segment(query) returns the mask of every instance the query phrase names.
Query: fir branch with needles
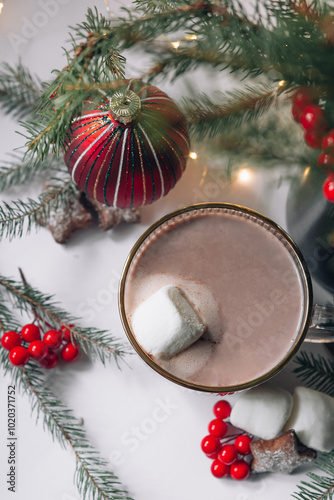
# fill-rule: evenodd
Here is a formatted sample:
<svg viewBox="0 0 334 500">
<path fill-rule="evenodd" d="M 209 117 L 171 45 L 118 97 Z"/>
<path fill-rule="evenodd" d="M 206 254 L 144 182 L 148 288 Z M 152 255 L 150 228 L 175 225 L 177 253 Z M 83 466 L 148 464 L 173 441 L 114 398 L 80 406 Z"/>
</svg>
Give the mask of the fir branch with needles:
<svg viewBox="0 0 334 500">
<path fill-rule="evenodd" d="M 74 481 L 83 500 L 87 498 L 94 500 L 131 500 L 127 493 L 123 488 L 118 478 L 110 471 L 108 462 L 99 456 L 98 452 L 90 445 L 80 421 L 74 415 L 54 394 L 45 384 L 44 378 L 38 369 L 33 371 L 22 367 L 20 376 L 24 390 L 28 393 L 38 415 L 42 415 L 44 425 L 49 431 L 53 438 L 60 442 L 64 447 L 72 449 L 76 459 L 76 468 Z"/>
<path fill-rule="evenodd" d="M 115 474 L 110 471 L 108 462 L 99 456 L 98 452 L 91 446 L 80 421 L 76 418 L 71 410 L 65 406 L 47 385 L 42 370 L 36 366 L 15 367 L 11 365 L 8 359 L 8 353 L 2 348 L 0 354 L 0 364 L 5 374 L 8 373 L 21 392 L 28 395 L 33 411 L 35 411 L 37 420 L 41 417 L 45 429 L 49 431 L 53 440 L 57 440 L 63 447 L 71 449 L 75 455 L 76 467 L 74 481 L 83 500 L 131 500 Z M 0 302 L 0 329 L 4 332 L 14 327 L 16 323 L 8 307 Z"/>
<path fill-rule="evenodd" d="M 5 331 L 16 331 L 20 330 L 20 325 L 14 315 L 12 309 L 8 305 L 8 301 L 0 289 L 0 327 L 1 333 L 5 333 Z M 5 350 L 0 348 L 0 353 L 6 354 Z"/>
<path fill-rule="evenodd" d="M 320 355 L 316 356 L 312 353 L 308 354 L 303 350 L 294 360 L 298 367 L 294 369 L 294 373 L 308 386 L 316 390 L 323 392 L 332 397 L 334 396 L 334 362 L 327 359 Z M 307 475 L 312 481 L 302 481 L 298 486 L 298 490 L 291 496 L 298 500 L 331 500 L 334 496 L 334 451 L 322 454 L 316 462 L 318 469 L 327 475 L 321 475 L 309 472 Z"/>
<path fill-rule="evenodd" d="M 31 181 L 34 177 L 43 173 L 43 175 L 64 171 L 64 162 L 62 158 L 58 159 L 53 155 L 49 155 L 44 161 L 36 162 L 31 158 L 25 158 L 25 154 L 14 153 L 10 155 L 11 159 L 2 161 L 2 165 L 0 165 L 0 192 L 5 190 L 14 185 L 23 184 Z"/>
<path fill-rule="evenodd" d="M 119 52 L 129 48 L 143 48 L 156 59 L 152 69 L 145 73 L 152 79 L 159 75 L 168 78 L 183 75 L 190 70 L 205 63 L 218 70 L 224 69 L 241 74 L 244 78 L 265 74 L 267 82 L 236 92 L 230 107 L 229 120 L 219 120 L 227 111 L 224 105 L 220 106 L 209 96 L 198 95 L 184 110 L 190 124 L 194 122 L 196 111 L 200 118 L 193 127 L 195 137 L 203 137 L 206 133 L 218 135 L 223 131 L 221 124 L 225 122 L 232 126 L 238 126 L 241 118 L 244 122 L 255 122 L 264 110 L 276 102 L 276 94 L 293 89 L 297 85 L 320 86 L 325 97 L 332 94 L 332 68 L 333 46 L 329 44 L 319 19 L 323 20 L 324 12 L 315 3 L 312 16 L 301 16 L 289 1 L 259 2 L 267 12 L 267 16 L 254 15 L 252 20 L 237 2 L 196 2 L 187 0 L 175 2 L 138 2 L 135 9 L 123 11 L 125 15 L 110 22 L 93 10 L 89 10 L 86 21 L 72 28 L 71 32 L 73 47 L 72 54 L 68 53 L 68 65 L 47 88 L 42 97 L 37 114 L 38 119 L 25 123 L 27 146 L 38 162 L 45 159 L 50 152 L 60 153 L 69 129 L 73 115 L 80 112 L 84 102 L 96 92 L 115 89 L 119 83 L 119 78 L 124 78 L 124 60 Z M 193 38 L 183 40 L 178 50 L 174 50 L 168 41 L 161 43 L 159 36 L 181 31 Z M 273 89 L 282 78 L 286 82 L 279 92 Z M 263 89 L 268 84 L 268 91 Z"/>
<path fill-rule="evenodd" d="M 29 233 L 34 225 L 36 227 L 46 223 L 50 215 L 51 210 L 57 210 L 61 206 L 66 207 L 73 195 L 76 188 L 69 177 L 67 180 L 55 179 L 49 185 L 49 190 L 39 195 L 38 200 L 29 199 L 25 201 L 18 200 L 14 201 L 9 204 L 5 202 L 0 206 L 0 237 L 5 236 L 9 238 L 20 237 L 25 233 Z"/>
<path fill-rule="evenodd" d="M 268 86 L 261 86 L 258 88 L 247 88 L 243 91 L 238 91 L 222 93 L 217 93 L 217 97 L 216 101 L 212 101 L 207 95 L 202 94 L 198 100 L 186 99 L 183 100 L 183 108 L 187 116 L 191 134 L 196 140 L 201 140 L 207 136 L 212 137 L 222 134 L 226 131 L 237 128 L 251 119 L 256 120 L 267 111 L 277 99 L 282 90 L 279 86 L 272 87 Z"/>
<path fill-rule="evenodd" d="M 293 371 L 302 382 L 316 390 L 323 392 L 328 395 L 334 397 L 334 362 L 320 355 L 316 357 L 312 352 L 308 353 L 303 351 L 293 360 L 298 366 Z"/>
<path fill-rule="evenodd" d="M 91 328 L 77 326 L 78 322 L 78 318 L 74 318 L 60 307 L 55 301 L 53 296 L 45 294 L 25 283 L 22 284 L 10 279 L 0 276 L 0 285 L 7 293 L 11 299 L 14 308 L 21 312 L 29 313 L 32 308 L 37 312 L 42 322 L 52 328 L 58 330 L 63 326 L 69 329 L 73 342 L 79 345 L 84 352 L 95 358 L 99 358 L 103 364 L 112 358 L 117 362 L 125 356 L 129 349 L 119 341 L 113 338 L 108 331 Z"/>
<path fill-rule="evenodd" d="M 321 475 L 309 472 L 307 475 L 312 481 L 301 481 L 297 491 L 290 496 L 298 500 L 332 500 L 334 495 L 334 452 L 323 454 L 317 461 L 317 467 L 327 475 Z"/>
<path fill-rule="evenodd" d="M 3 63 L 0 69 L 0 105 L 7 114 L 11 114 L 17 118 L 23 119 L 33 115 L 38 105 L 43 92 L 43 85 L 37 76 L 33 76 L 28 68 L 27 68 L 20 63 L 15 66 L 12 66 L 7 63 Z"/>
</svg>

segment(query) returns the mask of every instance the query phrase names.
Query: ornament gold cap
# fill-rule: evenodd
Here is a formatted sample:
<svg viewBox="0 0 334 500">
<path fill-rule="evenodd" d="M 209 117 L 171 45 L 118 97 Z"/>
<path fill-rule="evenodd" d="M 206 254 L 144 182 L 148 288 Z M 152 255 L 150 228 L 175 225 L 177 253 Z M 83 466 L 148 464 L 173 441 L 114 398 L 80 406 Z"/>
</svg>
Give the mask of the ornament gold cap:
<svg viewBox="0 0 334 500">
<path fill-rule="evenodd" d="M 113 119 L 125 125 L 129 124 L 136 119 L 139 115 L 141 108 L 141 101 L 139 96 L 134 92 L 130 90 L 125 91 L 127 92 L 116 91 L 113 95 L 110 100 L 110 113 Z"/>
</svg>

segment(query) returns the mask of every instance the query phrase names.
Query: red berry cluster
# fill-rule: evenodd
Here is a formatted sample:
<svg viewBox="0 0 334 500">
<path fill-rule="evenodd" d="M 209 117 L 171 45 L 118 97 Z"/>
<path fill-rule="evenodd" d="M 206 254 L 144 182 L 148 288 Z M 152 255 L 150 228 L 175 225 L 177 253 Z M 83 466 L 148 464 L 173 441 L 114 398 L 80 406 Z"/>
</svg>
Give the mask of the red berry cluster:
<svg viewBox="0 0 334 500">
<path fill-rule="evenodd" d="M 240 480 L 247 479 L 250 473 L 250 467 L 243 457 L 251 453 L 250 447 L 251 437 L 245 433 L 237 436 L 233 435 L 227 435 L 228 431 L 228 424 L 224 421 L 230 416 L 231 410 L 231 405 L 225 400 L 220 400 L 213 406 L 213 412 L 216 418 L 209 423 L 208 427 L 209 435 L 203 438 L 201 445 L 201 449 L 209 458 L 213 460 L 211 467 L 211 471 L 214 476 L 218 478 L 229 476 L 236 480 Z M 229 443 L 234 440 L 234 444 Z"/>
<path fill-rule="evenodd" d="M 58 349 L 63 360 L 67 362 L 73 362 L 77 360 L 79 352 L 79 348 L 71 342 L 70 330 L 63 325 L 60 330 L 51 329 L 45 332 L 42 340 L 40 327 L 32 323 L 23 326 L 20 334 L 14 331 L 5 332 L 1 339 L 1 344 L 3 348 L 9 351 L 9 359 L 12 364 L 16 366 L 23 366 L 27 364 L 31 358 L 35 359 L 43 368 L 48 369 L 54 368 L 59 363 Z M 21 344 L 24 342 L 26 346 Z"/>
<path fill-rule="evenodd" d="M 304 138 L 307 145 L 312 148 L 322 150 L 318 158 L 318 166 L 324 170 L 328 175 L 323 186 L 323 193 L 327 201 L 334 202 L 334 129 L 329 130 L 330 128 L 325 112 L 317 103 L 313 96 L 311 89 L 303 86 L 296 91 L 292 98 L 292 114 L 294 119 L 301 124 L 304 130 Z"/>
</svg>

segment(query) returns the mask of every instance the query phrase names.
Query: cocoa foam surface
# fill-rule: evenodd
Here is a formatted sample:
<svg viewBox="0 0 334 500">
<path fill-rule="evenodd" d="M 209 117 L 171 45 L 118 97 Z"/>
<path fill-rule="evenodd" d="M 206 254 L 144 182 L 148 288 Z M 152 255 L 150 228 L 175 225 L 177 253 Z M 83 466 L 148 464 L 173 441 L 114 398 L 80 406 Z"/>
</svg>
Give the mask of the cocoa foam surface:
<svg viewBox="0 0 334 500">
<path fill-rule="evenodd" d="M 158 359 L 153 360 L 171 374 L 187 381 L 205 386 L 229 386 L 247 382 L 257 378 L 274 368 L 284 358 L 291 348 L 302 323 L 305 295 L 297 262 L 291 249 L 282 236 L 267 224 L 253 216 L 229 209 L 216 209 L 185 214 L 169 221 L 152 233 L 142 245 L 130 267 L 125 288 L 125 307 L 130 325 L 132 314 L 139 304 L 164 285 L 173 284 L 180 287 L 194 306 L 207 328 L 204 337 L 169 361 Z"/>
</svg>

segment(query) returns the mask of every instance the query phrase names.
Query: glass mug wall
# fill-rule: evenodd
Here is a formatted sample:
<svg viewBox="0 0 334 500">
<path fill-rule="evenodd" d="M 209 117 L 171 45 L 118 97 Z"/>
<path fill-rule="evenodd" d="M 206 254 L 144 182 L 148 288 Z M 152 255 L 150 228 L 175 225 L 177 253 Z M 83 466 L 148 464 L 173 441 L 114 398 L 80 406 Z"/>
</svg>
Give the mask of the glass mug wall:
<svg viewBox="0 0 334 500">
<path fill-rule="evenodd" d="M 224 203 L 209 203 L 190 206 L 167 215 L 151 226 L 135 244 L 124 267 L 119 290 L 119 305 L 123 325 L 131 343 L 139 355 L 157 372 L 168 379 L 188 388 L 211 392 L 224 392 L 240 390 L 262 383 L 278 373 L 294 355 L 307 335 L 311 341 L 334 341 L 331 308 L 313 305 L 311 280 L 301 252 L 285 231 L 270 219 L 245 207 Z M 158 290 L 167 285 L 177 286 L 196 310 L 205 327 L 204 335 L 189 347 L 171 358 L 162 356 L 156 357 L 145 351 L 137 340 L 132 325 L 133 315 L 138 306 Z"/>
</svg>

